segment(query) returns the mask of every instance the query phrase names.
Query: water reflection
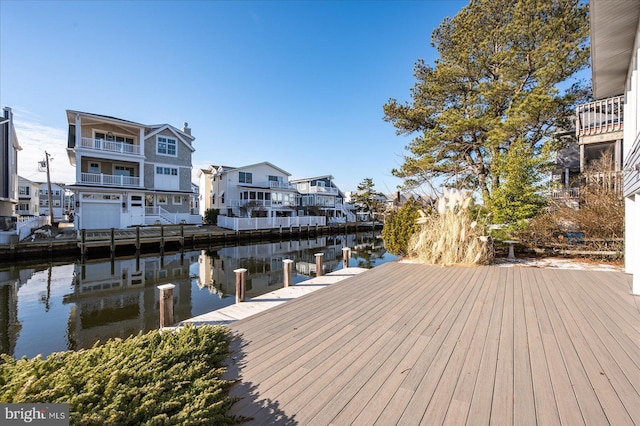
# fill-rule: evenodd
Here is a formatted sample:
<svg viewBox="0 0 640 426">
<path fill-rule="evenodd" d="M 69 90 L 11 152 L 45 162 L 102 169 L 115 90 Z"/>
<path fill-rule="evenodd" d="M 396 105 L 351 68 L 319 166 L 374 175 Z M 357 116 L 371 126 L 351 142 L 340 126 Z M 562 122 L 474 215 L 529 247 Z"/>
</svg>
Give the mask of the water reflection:
<svg viewBox="0 0 640 426">
<path fill-rule="evenodd" d="M 247 268 L 247 297 L 253 297 L 283 287 L 283 259 L 293 259 L 295 267 L 293 282 L 300 282 L 315 274 L 315 253 L 324 253 L 325 272 L 342 268 L 342 247 L 353 247 L 350 266 L 372 267 L 395 258 L 386 253 L 378 236 L 370 234 L 359 234 L 231 247 L 215 248 L 154 256 L 119 258 L 113 260 L 23 267 L 11 266 L 0 270 L 0 351 L 18 357 L 24 356 L 31 357 L 69 349 L 74 350 L 91 347 L 96 341 L 117 337 L 124 338 L 131 335 L 157 328 L 159 323 L 159 284 L 174 283 L 174 319 L 179 321 L 233 304 L 235 300 L 235 268 Z"/>
</svg>

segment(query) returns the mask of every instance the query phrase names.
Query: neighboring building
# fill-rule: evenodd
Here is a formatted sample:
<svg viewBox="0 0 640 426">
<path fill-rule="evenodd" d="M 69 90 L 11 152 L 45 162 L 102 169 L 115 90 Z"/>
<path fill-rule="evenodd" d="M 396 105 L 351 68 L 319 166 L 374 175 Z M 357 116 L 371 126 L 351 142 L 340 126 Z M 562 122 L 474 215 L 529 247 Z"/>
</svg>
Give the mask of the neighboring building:
<svg viewBox="0 0 640 426">
<path fill-rule="evenodd" d="M 200 192 L 200 211 L 203 216 L 206 210 L 212 208 L 219 209 L 222 216 L 241 217 L 291 217 L 296 215 L 297 199 L 297 191 L 295 186 L 288 182 L 289 173 L 268 162 L 263 162 L 242 167 L 212 166 L 198 171 Z"/>
<path fill-rule="evenodd" d="M 640 247 L 637 243 L 640 239 L 640 73 L 638 66 L 640 59 L 640 2 L 634 1 L 614 2 L 602 0 L 590 0 L 592 79 L 594 97 L 598 100 L 601 114 L 595 124 L 595 129 L 599 129 L 601 134 L 615 133 L 614 148 L 608 148 L 613 151 L 616 166 L 624 164 L 624 178 L 623 191 L 625 199 L 625 269 L 627 273 L 633 274 L 632 289 L 633 294 L 640 294 Z M 621 119 L 624 110 L 624 127 Z"/>
<path fill-rule="evenodd" d="M 321 215 L 326 216 L 329 222 L 340 223 L 347 221 L 355 221 L 355 215 L 343 205 L 345 196 L 335 184 L 331 175 L 327 175 L 317 177 L 291 180 L 290 183 L 296 186 L 298 193 L 300 194 L 298 207 L 302 215 Z"/>
<path fill-rule="evenodd" d="M 25 178 L 18 176 L 18 203 L 16 207 L 16 214 L 23 216 L 36 216 L 40 215 L 39 190 L 40 185 Z"/>
<path fill-rule="evenodd" d="M 69 132 L 67 149 L 71 164 L 76 166 L 76 183 L 67 187 L 75 193 L 75 223 L 77 229 L 120 228 L 136 225 L 143 225 L 179 223 L 201 223 L 201 217 L 191 214 L 190 200 L 192 196 L 191 177 L 193 146 L 194 138 L 186 123 L 181 130 L 168 124 L 146 125 L 114 117 L 77 111 L 67 110 Z"/>
<path fill-rule="evenodd" d="M 53 217 L 55 221 L 63 220 L 66 214 L 65 203 L 65 185 L 55 183 L 51 182 L 51 201 L 53 205 Z M 50 216 L 49 203 L 49 191 L 47 182 L 39 182 L 39 209 L 41 215 Z"/>
<path fill-rule="evenodd" d="M 16 204 L 18 203 L 18 184 L 17 153 L 22 149 L 19 144 L 13 121 L 13 113 L 10 107 L 3 108 L 3 115 L 0 119 L 0 218 L 14 216 Z M 0 224 L 0 232 L 3 228 L 4 222 Z"/>
</svg>

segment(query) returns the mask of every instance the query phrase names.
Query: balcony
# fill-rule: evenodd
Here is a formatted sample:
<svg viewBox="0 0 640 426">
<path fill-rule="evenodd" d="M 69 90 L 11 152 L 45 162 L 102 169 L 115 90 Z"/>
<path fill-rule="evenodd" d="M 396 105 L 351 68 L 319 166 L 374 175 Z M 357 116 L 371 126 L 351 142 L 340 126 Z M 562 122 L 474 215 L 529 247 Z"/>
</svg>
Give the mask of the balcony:
<svg viewBox="0 0 640 426">
<path fill-rule="evenodd" d="M 267 207 L 293 207 L 298 206 L 296 202 L 291 200 L 287 201 L 265 200 L 253 200 L 235 199 L 231 199 L 227 204 L 227 206 L 232 207 L 241 207 L 251 203 L 252 208 Z"/>
<path fill-rule="evenodd" d="M 579 105 L 576 110 L 576 133 L 577 137 L 588 136 L 623 131 L 623 124 L 624 96 L 617 96 L 610 98 Z"/>
<path fill-rule="evenodd" d="M 297 186 L 288 182 L 283 182 L 269 181 L 269 187 L 273 189 L 281 189 L 292 190 L 296 190 Z"/>
<path fill-rule="evenodd" d="M 308 191 L 299 191 L 302 193 L 314 194 L 315 193 L 319 194 L 334 195 L 338 195 L 338 190 L 337 188 L 329 187 L 315 186 L 311 186 L 306 190 Z"/>
<path fill-rule="evenodd" d="M 140 145 L 137 145 L 123 142 L 104 140 L 106 139 L 98 139 L 83 137 L 81 140 L 81 148 L 104 152 L 125 154 L 132 155 L 140 155 Z"/>
<path fill-rule="evenodd" d="M 140 187 L 140 177 L 125 176 L 119 175 L 112 175 L 93 173 L 83 173 L 81 175 L 81 181 L 80 183 L 93 185 L 115 187 Z"/>
</svg>

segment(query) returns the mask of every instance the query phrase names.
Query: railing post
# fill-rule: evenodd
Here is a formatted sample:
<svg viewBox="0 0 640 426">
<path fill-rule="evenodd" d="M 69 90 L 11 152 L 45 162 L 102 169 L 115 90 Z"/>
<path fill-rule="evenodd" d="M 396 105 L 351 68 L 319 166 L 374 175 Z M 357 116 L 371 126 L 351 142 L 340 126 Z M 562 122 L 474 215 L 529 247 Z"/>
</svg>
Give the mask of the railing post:
<svg viewBox="0 0 640 426">
<path fill-rule="evenodd" d="M 283 284 L 285 288 L 291 286 L 292 284 L 292 269 L 293 260 L 289 259 L 285 259 L 283 260 L 284 272 L 284 282 Z"/>
<path fill-rule="evenodd" d="M 236 278 L 235 282 L 236 292 L 236 303 L 245 302 L 246 273 L 248 269 L 241 268 L 234 270 Z"/>
<path fill-rule="evenodd" d="M 348 247 L 344 247 L 342 248 L 343 258 L 343 268 L 348 268 L 351 249 Z"/>
<path fill-rule="evenodd" d="M 316 277 L 318 277 L 324 275 L 323 266 L 323 259 L 324 253 L 317 253 L 315 254 L 316 262 Z"/>
<path fill-rule="evenodd" d="M 173 314 L 173 290 L 176 286 L 172 284 L 165 284 L 157 287 L 160 291 L 160 327 L 168 327 L 174 323 Z"/>
</svg>

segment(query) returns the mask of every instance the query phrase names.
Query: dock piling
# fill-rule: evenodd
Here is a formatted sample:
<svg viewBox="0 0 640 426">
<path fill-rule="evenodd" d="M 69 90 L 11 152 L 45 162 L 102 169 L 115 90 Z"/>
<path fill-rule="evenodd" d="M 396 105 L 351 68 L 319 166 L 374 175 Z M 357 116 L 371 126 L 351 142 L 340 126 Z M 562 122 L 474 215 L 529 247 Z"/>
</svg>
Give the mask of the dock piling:
<svg viewBox="0 0 640 426">
<path fill-rule="evenodd" d="M 285 259 L 283 260 L 284 272 L 284 282 L 283 284 L 285 288 L 291 286 L 292 284 L 292 269 L 293 260 L 289 259 Z"/>
<path fill-rule="evenodd" d="M 110 250 L 112 257 L 115 253 L 115 228 L 112 227 L 110 230 Z"/>
<path fill-rule="evenodd" d="M 246 275 L 247 269 L 243 268 L 233 270 L 236 276 L 235 286 L 236 284 L 236 303 L 245 302 Z"/>
<path fill-rule="evenodd" d="M 318 277 L 324 275 L 323 266 L 323 261 L 324 253 L 317 253 L 315 254 L 316 262 L 316 276 Z"/>
<path fill-rule="evenodd" d="M 167 327 L 174 323 L 173 314 L 173 290 L 176 286 L 172 284 L 165 284 L 157 287 L 160 291 L 160 328 Z"/>
<path fill-rule="evenodd" d="M 343 268 L 348 268 L 351 249 L 348 247 L 344 247 L 342 248 L 343 258 Z"/>
</svg>

